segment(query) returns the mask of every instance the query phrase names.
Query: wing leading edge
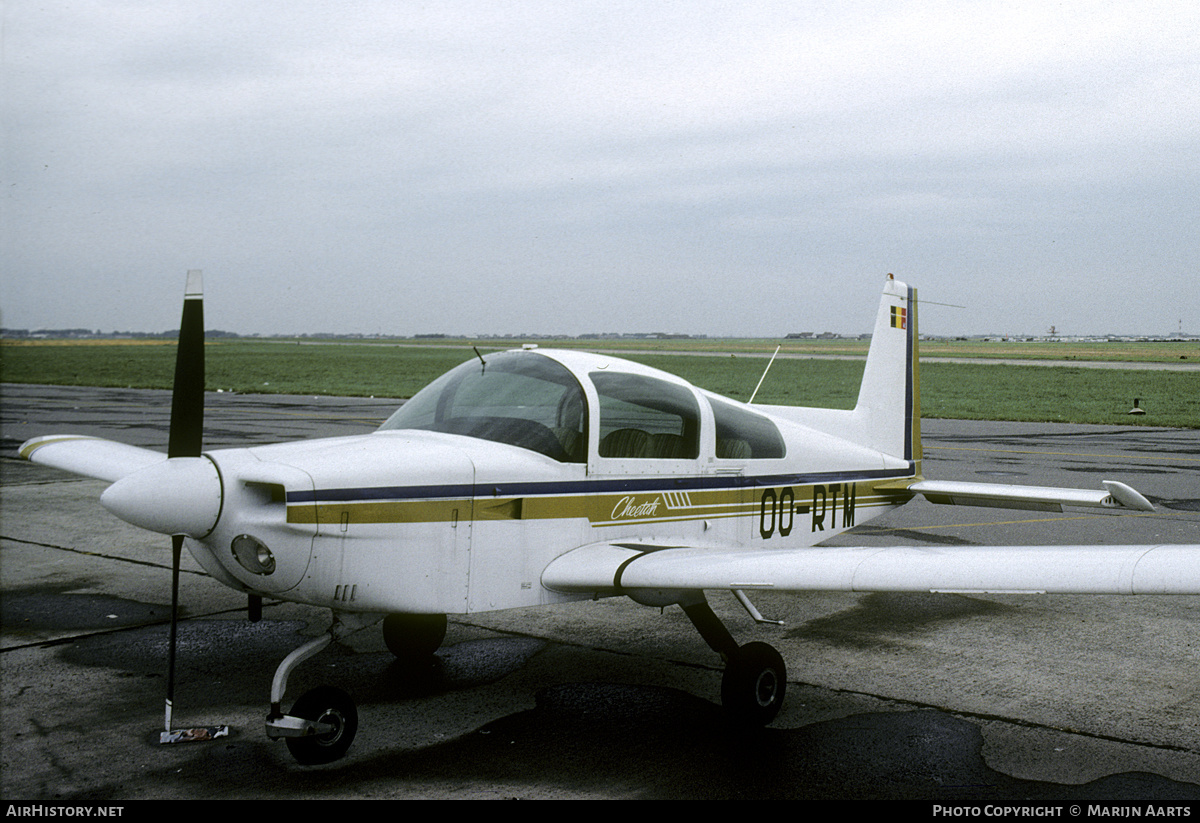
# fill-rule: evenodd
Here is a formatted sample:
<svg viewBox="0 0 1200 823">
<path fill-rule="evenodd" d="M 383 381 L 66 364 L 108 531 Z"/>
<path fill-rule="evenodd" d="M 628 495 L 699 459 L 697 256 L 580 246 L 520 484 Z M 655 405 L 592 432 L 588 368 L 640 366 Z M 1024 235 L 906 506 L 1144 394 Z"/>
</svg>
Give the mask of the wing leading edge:
<svg viewBox="0 0 1200 823">
<path fill-rule="evenodd" d="M 814 547 L 779 550 L 735 550 L 613 542 L 588 545 L 562 555 L 546 567 L 541 581 L 549 590 L 607 596 L 645 590 L 734 590 L 1090 594 L 1200 594 L 1200 545 L 1045 546 L 887 547 Z"/>
</svg>

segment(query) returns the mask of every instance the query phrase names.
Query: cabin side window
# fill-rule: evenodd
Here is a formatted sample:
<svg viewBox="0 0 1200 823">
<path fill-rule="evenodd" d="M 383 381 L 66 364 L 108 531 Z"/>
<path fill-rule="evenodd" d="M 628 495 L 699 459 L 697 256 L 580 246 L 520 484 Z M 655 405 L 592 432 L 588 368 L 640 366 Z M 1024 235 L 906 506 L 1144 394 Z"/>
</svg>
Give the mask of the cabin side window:
<svg viewBox="0 0 1200 823">
<path fill-rule="evenodd" d="M 716 397 L 710 397 L 716 428 L 716 457 L 723 459 L 763 459 L 784 457 L 786 450 L 784 441 L 776 425 L 769 419 L 735 404 Z"/>
<path fill-rule="evenodd" d="M 694 459 L 699 455 L 700 411 L 694 394 L 685 387 L 655 378 L 626 373 L 597 371 L 589 374 L 599 397 L 599 457 L 610 458 Z"/>
</svg>

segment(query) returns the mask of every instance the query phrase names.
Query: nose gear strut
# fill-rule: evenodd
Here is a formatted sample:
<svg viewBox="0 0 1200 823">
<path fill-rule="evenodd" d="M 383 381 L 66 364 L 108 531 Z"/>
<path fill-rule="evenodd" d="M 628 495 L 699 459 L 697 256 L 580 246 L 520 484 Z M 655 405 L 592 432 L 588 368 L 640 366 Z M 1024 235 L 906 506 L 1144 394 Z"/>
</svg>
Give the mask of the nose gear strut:
<svg viewBox="0 0 1200 823">
<path fill-rule="evenodd" d="M 292 755 L 302 764 L 313 765 L 333 762 L 344 755 L 353 741 L 358 725 L 357 707 L 347 693 L 331 686 L 321 686 L 307 692 L 297 699 L 290 714 L 284 714 L 281 707 L 289 676 L 300 664 L 319 653 L 333 642 L 379 622 L 384 615 L 355 614 L 335 612 L 332 625 L 325 634 L 304 644 L 285 657 L 276 670 L 272 683 L 270 711 L 265 722 L 267 736 L 272 739 L 285 739 Z"/>
</svg>

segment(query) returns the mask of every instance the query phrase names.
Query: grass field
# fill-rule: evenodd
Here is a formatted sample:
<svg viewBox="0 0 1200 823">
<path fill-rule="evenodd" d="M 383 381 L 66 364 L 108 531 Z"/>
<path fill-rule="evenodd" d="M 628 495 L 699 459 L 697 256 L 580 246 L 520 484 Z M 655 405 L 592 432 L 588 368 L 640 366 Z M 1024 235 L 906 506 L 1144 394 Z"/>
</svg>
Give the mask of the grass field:
<svg viewBox="0 0 1200 823">
<path fill-rule="evenodd" d="M 959 340 L 939 339 L 921 341 L 922 355 L 928 358 L 951 358 L 1121 362 L 1140 363 L 1157 362 L 1161 363 L 1200 362 L 1200 342 L 1182 339 L 1168 342 L 1112 341 L 989 340 Z M 724 339 L 691 338 L 683 339 L 574 339 L 543 342 L 556 347 L 614 351 L 638 351 L 652 349 L 665 352 L 770 354 L 779 345 L 781 355 L 865 356 L 870 340 L 844 339 L 810 340 Z M 467 347 L 480 341 L 463 339 L 405 340 L 407 345 L 443 346 L 452 345 Z M 495 344 L 502 347 L 519 346 L 522 341 L 514 339 Z"/>
<path fill-rule="evenodd" d="M 928 358 L 922 364 L 922 412 L 925 417 L 1200 427 L 1200 371 L 939 362 Z M 470 349 L 439 340 L 437 345 L 246 340 L 218 340 L 207 344 L 207 388 L 239 392 L 406 398 L 451 367 L 475 355 Z M 147 388 L 170 388 L 175 347 L 168 341 L 101 341 L 6 342 L 0 349 L 0 378 L 5 382 Z M 772 341 L 644 341 L 589 341 L 595 349 L 621 349 L 625 357 L 673 372 L 700 386 L 737 399 L 748 400 L 775 346 Z M 849 408 L 853 406 L 862 369 L 862 357 L 867 343 L 858 341 L 815 341 L 790 343 L 780 354 L 826 356 L 777 358 L 755 402 Z M 1028 344 L 1027 359 L 1042 359 L 1035 351 L 1052 351 L 1058 360 L 1113 360 L 1113 354 L 1145 362 L 1175 362 L 1193 357 L 1194 344 L 1111 344 L 1107 359 L 1102 344 Z M 922 343 L 922 357 L 1020 358 L 1013 354 L 1015 344 L 935 341 Z M 1136 397 L 1147 415 L 1127 415 Z M 509 347 L 492 341 L 482 351 Z M 717 348 L 724 354 L 699 354 Z"/>
</svg>

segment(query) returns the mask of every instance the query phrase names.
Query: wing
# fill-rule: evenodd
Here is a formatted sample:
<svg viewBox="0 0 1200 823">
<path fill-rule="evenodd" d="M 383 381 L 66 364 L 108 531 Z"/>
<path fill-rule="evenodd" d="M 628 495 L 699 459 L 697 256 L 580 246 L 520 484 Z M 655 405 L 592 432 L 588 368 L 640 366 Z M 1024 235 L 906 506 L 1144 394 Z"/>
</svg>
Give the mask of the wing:
<svg viewBox="0 0 1200 823">
<path fill-rule="evenodd" d="M 167 454 L 104 439 L 79 435 L 55 435 L 31 439 L 22 445 L 19 451 L 20 456 L 31 461 L 85 476 L 108 481 L 115 481 L 136 471 L 167 460 Z"/>
<path fill-rule="evenodd" d="M 1138 492 L 1127 485 L 1116 481 L 1102 481 L 1105 491 L 1094 491 L 1075 489 L 966 482 L 920 480 L 907 486 L 908 491 L 921 494 L 931 503 L 1056 511 L 1062 511 L 1062 505 L 1089 507 L 1122 508 L 1143 511 L 1155 511 L 1151 503 Z"/>
<path fill-rule="evenodd" d="M 543 585 L 555 591 L 606 596 L 644 590 L 674 590 L 703 589 L 802 591 L 1105 594 L 1200 594 L 1200 545 L 887 547 L 817 547 L 777 550 L 739 550 L 613 542 L 584 546 L 560 556 L 544 570 Z"/>
</svg>

